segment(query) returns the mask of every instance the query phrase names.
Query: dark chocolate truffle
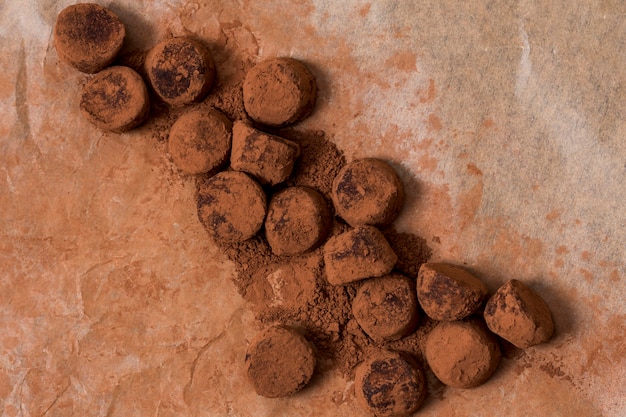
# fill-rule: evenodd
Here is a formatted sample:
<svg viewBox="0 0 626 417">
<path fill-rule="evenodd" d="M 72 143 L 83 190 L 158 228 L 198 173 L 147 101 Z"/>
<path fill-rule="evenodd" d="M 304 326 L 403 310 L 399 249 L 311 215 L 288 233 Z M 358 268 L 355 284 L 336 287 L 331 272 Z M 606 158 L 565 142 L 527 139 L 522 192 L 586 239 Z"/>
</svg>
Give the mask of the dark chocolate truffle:
<svg viewBox="0 0 626 417">
<path fill-rule="evenodd" d="M 211 54 L 205 45 L 196 39 L 181 37 L 161 41 L 149 52 L 146 58 L 146 68 L 149 80 L 154 90 L 164 101 L 173 106 L 180 106 L 200 101 L 207 93 L 212 85 L 215 75 L 214 63 Z"/>
<path fill-rule="evenodd" d="M 274 253 L 278 255 L 290 255 L 305 252 L 319 246 L 328 234 L 331 224 L 331 213 L 325 199 L 316 190 L 306 187 L 289 187 L 275 194 L 270 201 L 265 226 L 266 237 Z"/>
<path fill-rule="evenodd" d="M 317 87 L 314 76 L 302 62 L 291 58 L 273 58 L 261 62 L 254 66 L 246 75 L 243 86 L 243 95 L 245 110 L 254 121 L 269 126 L 280 126 L 293 123 L 302 119 L 310 113 L 314 105 L 317 94 Z"/>
<path fill-rule="evenodd" d="M 168 148 L 169 152 L 179 169 L 188 174 L 214 173 L 228 163 L 230 154 L 232 134 L 232 123 L 224 114 L 215 109 L 207 109 L 195 108 L 181 115 L 173 125 L 169 133 Z"/>
<path fill-rule="evenodd" d="M 233 171 L 221 172 L 210 178 L 202 181 L 198 184 L 197 206 L 199 219 L 209 234 L 216 239 L 227 241 L 244 241 L 255 235 L 261 229 L 266 213 L 266 196 L 260 185 L 245 173 Z"/>
<path fill-rule="evenodd" d="M 116 14 L 107 8 L 94 3 L 82 3 L 69 6 L 61 11 L 54 26 L 54 44 L 60 59 L 82 72 L 89 73 L 96 73 L 108 66 L 113 62 L 122 48 L 126 32 L 125 27 Z"/>
<path fill-rule="evenodd" d="M 464 269 L 451 265 L 440 263 L 424 263 L 420 268 L 417 280 L 417 294 L 419 302 L 426 314 L 435 320 L 444 321 L 460 320 L 467 317 L 477 311 L 488 294 L 488 290 L 484 283 Z"/>
<path fill-rule="evenodd" d="M 499 363 L 501 356 L 500 349 L 495 338 L 479 320 L 472 320 L 463 321 L 441 322 L 427 335 L 424 352 L 426 359 L 431 369 L 437 378 L 446 385 L 457 388 L 471 388 L 482 384 L 492 375 Z"/>
<path fill-rule="evenodd" d="M 547 341 L 552 335 L 554 331 L 554 326 L 550 309 L 543 299 L 535 292 L 519 280 L 510 280 L 498 289 L 494 295 L 489 299 L 485 307 L 484 318 L 490 330 L 519 348 L 524 349 Z"/>
<path fill-rule="evenodd" d="M 384 350 L 370 357 L 356 369 L 355 382 L 355 388 L 356 398 L 363 407 L 377 417 L 406 417 L 416 412 L 425 399 L 426 391 L 426 384 L 423 370 L 414 359 L 405 354 Z"/>
<path fill-rule="evenodd" d="M 407 277 L 398 273 L 393 273 L 382 277 L 365 280 L 359 289 L 352 305 L 353 314 L 361 327 L 374 341 L 379 342 L 396 340 L 406 335 L 414 329 L 419 319 L 415 286 L 414 282 Z"/>
<path fill-rule="evenodd" d="M 373 158 L 366 158 L 353 161 L 343 167 L 333 182 L 332 189 L 332 198 L 337 214 L 352 226 L 367 224 L 381 227 L 389 225 L 398 215 L 404 203 L 404 188 L 402 183 L 394 169 L 384 161 Z"/>
<path fill-rule="evenodd" d="M 274 398 L 289 396 L 299 391 L 307 385 L 314 373 L 316 362 L 312 346 L 305 338 L 293 329 L 277 326 L 268 329 L 257 336 L 251 343 L 247 351 L 245 361 L 248 377 L 258 394 L 265 397 Z"/>
<path fill-rule="evenodd" d="M 300 148 L 298 144 L 283 138 L 260 131 L 242 121 L 236 121 L 233 126 L 233 137 L 231 157 L 231 167 L 236 170 L 247 172 L 256 178 L 261 184 L 273 186 L 286 180 L 291 174 L 296 160 L 300 154 Z"/>
<path fill-rule="evenodd" d="M 324 247 L 324 262 L 328 282 L 334 285 L 344 284 L 372 277 L 378 277 L 390 273 L 397 261 L 397 257 L 382 233 L 373 226 L 360 226 L 328 239 Z"/>
<path fill-rule="evenodd" d="M 126 131 L 139 125 L 147 116 L 149 108 L 149 98 L 146 86 L 140 75 L 130 68 L 121 66 L 114 66 L 101 71 L 88 81 L 83 90 L 80 105 L 81 112 L 90 122 L 102 129 L 118 132 Z"/>
</svg>

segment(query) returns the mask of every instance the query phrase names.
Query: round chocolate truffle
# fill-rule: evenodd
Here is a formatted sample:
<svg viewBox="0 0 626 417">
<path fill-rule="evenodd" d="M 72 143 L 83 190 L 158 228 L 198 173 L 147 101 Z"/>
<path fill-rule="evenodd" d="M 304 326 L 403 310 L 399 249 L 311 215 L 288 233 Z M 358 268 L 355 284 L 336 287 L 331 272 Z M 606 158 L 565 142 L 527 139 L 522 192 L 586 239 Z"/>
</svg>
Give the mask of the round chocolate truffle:
<svg viewBox="0 0 626 417">
<path fill-rule="evenodd" d="M 460 320 L 467 317 L 477 311 L 488 294 L 488 290 L 484 283 L 464 269 L 451 265 L 440 263 L 424 263 L 420 268 L 417 280 L 417 295 L 420 305 L 428 316 L 438 321 L 449 321 Z"/>
<path fill-rule="evenodd" d="M 94 3 L 82 3 L 69 6 L 61 11 L 54 26 L 54 44 L 60 59 L 82 72 L 89 73 L 96 73 L 108 66 L 113 62 L 122 48 L 126 32 L 125 27 L 117 15 L 107 8 Z"/>
<path fill-rule="evenodd" d="M 245 173 L 234 171 L 221 172 L 210 178 L 202 181 L 198 184 L 197 206 L 199 219 L 209 234 L 216 239 L 227 241 L 244 241 L 255 235 L 261 229 L 266 213 L 266 197 L 260 185 Z"/>
<path fill-rule="evenodd" d="M 197 40 L 184 37 L 177 37 L 160 42 L 149 52 L 146 58 L 146 68 L 149 80 L 155 92 L 167 103 L 173 106 L 182 106 L 201 100 L 208 92 L 213 82 L 215 75 L 214 63 L 211 55 L 206 46 Z"/>
<path fill-rule="evenodd" d="M 306 66 L 300 61 L 290 58 L 273 58 L 261 62 L 254 66 L 246 75 L 243 86 L 243 95 L 245 110 L 254 121 L 269 126 L 280 126 L 293 123 L 302 119 L 310 113 L 314 106 L 317 94 L 317 86 L 314 77 Z"/>
<path fill-rule="evenodd" d="M 251 343 L 247 351 L 245 361 L 248 377 L 257 393 L 262 396 L 270 398 L 277 398 L 291 395 L 299 391 L 308 384 L 314 372 L 316 363 L 312 345 L 300 334 L 293 329 L 278 326 L 267 329 L 257 336 Z"/>
<path fill-rule="evenodd" d="M 274 253 L 278 255 L 291 255 L 305 252 L 319 246 L 328 234 L 331 224 L 331 213 L 325 199 L 314 189 L 306 187 L 289 187 L 279 192 L 273 196 L 269 204 L 267 217 L 265 223 L 265 231 L 267 240 Z"/>
<path fill-rule="evenodd" d="M 355 391 L 358 402 L 367 410 L 377 417 L 404 417 L 412 414 L 419 408 L 425 399 L 426 391 L 426 384 L 423 371 L 417 362 L 407 355 L 391 351 L 383 350 L 369 358 L 356 369 L 355 380 Z"/>
<path fill-rule="evenodd" d="M 366 158 L 353 161 L 342 168 L 332 183 L 332 198 L 337 214 L 352 226 L 362 225 L 366 224 L 381 227 L 389 225 L 398 215 L 404 203 L 404 188 L 402 183 L 394 169 L 384 161 L 373 158 Z"/>
<path fill-rule="evenodd" d="M 535 292 L 519 280 L 510 280 L 498 289 L 494 295 L 489 299 L 485 307 L 484 318 L 490 330 L 519 348 L 525 349 L 531 346 L 545 342 L 551 337 L 554 331 L 554 326 L 550 309 L 543 299 Z"/>
<path fill-rule="evenodd" d="M 492 375 L 499 363 L 501 355 L 499 347 L 495 338 L 479 320 L 469 320 L 466 321 L 441 322 L 427 335 L 424 352 L 426 359 L 431 369 L 437 378 L 446 385 L 457 388 L 471 388 L 482 384 Z"/>
<path fill-rule="evenodd" d="M 406 276 L 397 273 L 393 273 L 382 277 L 366 280 L 358 290 L 352 305 L 353 314 L 361 327 L 374 341 L 379 342 L 396 340 L 406 335 L 414 329 L 417 324 L 419 318 L 418 314 L 417 301 L 414 282 Z"/>
<path fill-rule="evenodd" d="M 91 123 L 102 129 L 111 131 L 120 132 L 129 130 L 143 122 L 149 111 L 149 95 L 145 84 L 141 76 L 129 67 L 119 66 L 114 66 L 101 71 L 88 81 L 83 90 L 80 105 L 81 112 Z"/>
<path fill-rule="evenodd" d="M 179 169 L 188 174 L 214 173 L 228 163 L 230 154 L 232 135 L 232 123 L 224 114 L 215 109 L 205 109 L 195 108 L 181 115 L 172 126 L 169 134 L 168 147 L 169 152 Z"/>
</svg>

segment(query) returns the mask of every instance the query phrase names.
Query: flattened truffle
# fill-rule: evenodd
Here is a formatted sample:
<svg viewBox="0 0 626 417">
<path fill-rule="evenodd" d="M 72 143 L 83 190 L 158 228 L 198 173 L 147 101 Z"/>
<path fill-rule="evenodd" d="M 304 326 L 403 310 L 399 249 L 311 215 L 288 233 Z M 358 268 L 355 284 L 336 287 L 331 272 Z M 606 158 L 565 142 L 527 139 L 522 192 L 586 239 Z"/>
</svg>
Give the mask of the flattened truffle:
<svg viewBox="0 0 626 417">
<path fill-rule="evenodd" d="M 254 66 L 246 75 L 243 86 L 243 95 L 245 110 L 254 121 L 269 126 L 281 126 L 297 122 L 307 116 L 313 108 L 317 97 L 317 86 L 314 77 L 306 66 L 301 62 L 292 58 L 273 58 L 261 62 Z"/>
<path fill-rule="evenodd" d="M 552 335 L 554 331 L 554 325 L 550 309 L 543 299 L 535 292 L 519 280 L 510 280 L 498 289 L 494 295 L 489 299 L 485 307 L 484 318 L 490 330 L 519 348 L 524 349 L 547 341 Z"/>
<path fill-rule="evenodd" d="M 168 145 L 169 152 L 179 169 L 189 174 L 214 173 L 228 163 L 230 154 L 232 135 L 232 123 L 224 114 L 215 109 L 205 109 L 195 108 L 181 115 L 172 126 L 169 134 Z"/>
<path fill-rule="evenodd" d="M 266 237 L 274 253 L 278 255 L 291 255 L 308 251 L 320 245 L 327 236 L 331 225 L 331 213 L 327 203 L 320 193 L 310 187 L 289 187 L 275 194 L 270 201 L 265 226 Z"/>
<path fill-rule="evenodd" d="M 333 181 L 332 188 L 332 199 L 338 215 L 352 226 L 363 225 L 386 226 L 393 222 L 401 210 L 404 203 L 404 187 L 395 170 L 388 164 L 380 159 L 366 158 L 353 161 L 344 166 Z"/>
<path fill-rule="evenodd" d="M 233 126 L 233 132 L 231 162 L 231 167 L 236 170 L 247 172 L 256 178 L 261 184 L 273 186 L 286 180 L 291 174 L 296 160 L 300 154 L 300 148 L 298 144 L 283 138 L 260 131 L 241 121 L 236 121 Z"/>
<path fill-rule="evenodd" d="M 200 101 L 210 90 L 215 76 L 215 69 L 212 57 L 207 47 L 198 40 L 185 37 L 178 37 L 165 40 L 156 45 L 148 54 L 146 58 L 146 70 L 153 89 L 165 102 L 173 106 L 181 106 Z"/>
<path fill-rule="evenodd" d="M 251 343 L 247 351 L 245 362 L 248 376 L 257 393 L 262 396 L 270 398 L 277 398 L 291 395 L 299 391 L 308 384 L 314 372 L 316 363 L 313 349 L 310 343 L 301 335 L 293 329 L 277 326 L 268 329 L 257 336 Z"/>
<path fill-rule="evenodd" d="M 429 317 L 441 321 L 447 321 L 460 320 L 467 317 L 477 311 L 488 294 L 488 290 L 484 283 L 464 269 L 451 265 L 439 263 L 424 263 L 420 268 L 417 280 L 417 294 L 420 305 Z"/>
<path fill-rule="evenodd" d="M 441 322 L 427 335 L 424 352 L 426 359 L 431 369 L 437 378 L 446 385 L 457 388 L 471 388 L 482 384 L 492 375 L 499 363 L 501 356 L 500 349 L 494 336 L 488 332 L 484 324 L 477 320 L 468 320 L 465 321 Z"/>
<path fill-rule="evenodd" d="M 83 90 L 80 105 L 81 113 L 93 124 L 102 129 L 117 132 L 123 132 L 131 129 L 142 123 L 147 115 L 149 108 L 149 98 L 147 89 L 142 77 L 129 67 L 119 66 L 114 66 L 101 71 L 88 81 Z"/>
<path fill-rule="evenodd" d="M 360 226 L 328 239 L 324 247 L 324 262 L 328 282 L 334 285 L 344 284 L 367 278 L 383 276 L 391 272 L 398 259 L 382 233 L 373 226 Z"/>
<path fill-rule="evenodd" d="M 384 350 L 370 357 L 356 369 L 355 380 L 355 389 L 356 397 L 361 406 L 377 417 L 403 417 L 408 416 L 417 411 L 424 401 L 426 393 L 426 384 L 423 370 L 415 360 L 405 354 Z"/>
<path fill-rule="evenodd" d="M 54 44 L 60 59 L 83 73 L 96 73 L 108 66 L 113 62 L 122 48 L 126 32 L 125 26 L 114 12 L 100 5 L 91 3 L 82 3 L 69 6 L 60 12 L 54 26 Z"/>
<path fill-rule="evenodd" d="M 232 171 L 221 172 L 210 178 L 200 182 L 198 186 L 197 202 L 198 216 L 200 221 L 210 235 L 216 239 L 227 241 L 244 241 L 255 235 L 261 229 L 266 213 L 266 196 L 260 185 L 244 173 Z"/>
<path fill-rule="evenodd" d="M 363 282 L 357 293 L 352 305 L 353 314 L 361 327 L 374 341 L 379 342 L 396 340 L 410 333 L 416 326 L 419 318 L 417 304 L 417 300 L 414 281 L 405 276 L 397 273 L 393 273 L 382 277 L 369 279 Z"/>
</svg>

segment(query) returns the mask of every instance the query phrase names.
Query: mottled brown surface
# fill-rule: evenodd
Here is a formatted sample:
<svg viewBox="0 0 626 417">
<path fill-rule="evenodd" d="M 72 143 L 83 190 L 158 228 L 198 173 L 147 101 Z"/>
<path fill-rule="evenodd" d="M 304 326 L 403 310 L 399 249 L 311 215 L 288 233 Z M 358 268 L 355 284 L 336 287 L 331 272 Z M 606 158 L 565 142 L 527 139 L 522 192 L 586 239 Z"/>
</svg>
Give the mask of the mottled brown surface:
<svg viewBox="0 0 626 417">
<path fill-rule="evenodd" d="M 493 291 L 511 277 L 530 285 L 553 309 L 556 332 L 551 342 L 522 351 L 507 347 L 499 369 L 488 382 L 470 391 L 434 387 L 419 411 L 422 416 L 561 416 L 622 417 L 625 413 L 626 334 L 624 236 L 626 190 L 624 114 L 626 57 L 621 51 L 626 28 L 624 3 L 610 0 L 591 3 L 554 2 L 362 1 L 330 2 L 278 0 L 229 2 L 220 0 L 121 2 L 110 3 L 115 13 L 130 24 L 123 57 L 139 56 L 165 37 L 193 34 L 207 43 L 216 60 L 217 82 L 206 99 L 232 119 L 243 111 L 242 101 L 228 99 L 224 92 L 239 88 L 250 64 L 273 56 L 293 56 L 308 63 L 320 86 L 315 111 L 293 130 L 322 131 L 346 153 L 346 159 L 375 156 L 391 162 L 406 186 L 407 201 L 395 229 L 421 235 L 432 249 L 432 260 L 467 266 Z M 260 327 L 231 281 L 236 267 L 215 247 L 197 219 L 193 180 L 180 175 L 166 153 L 167 128 L 174 120 L 161 105 L 146 125 L 122 135 L 100 132 L 77 113 L 84 76 L 58 60 L 51 29 L 64 4 L 5 2 L 0 12 L 0 115 L 1 261 L 0 290 L 0 408 L 6 415 L 87 416 L 168 415 L 217 416 L 357 416 L 352 382 L 329 371 L 294 397 L 270 400 L 256 395 L 243 370 L 246 345 Z"/>
<path fill-rule="evenodd" d="M 144 81 L 135 71 L 128 67 L 120 66 L 114 66 L 101 71 L 88 81 L 82 91 L 80 109 L 83 115 L 92 123 L 99 128 L 116 132 L 124 132 L 137 126 L 144 121 L 149 111 L 150 103 L 148 92 Z"/>
<path fill-rule="evenodd" d="M 314 76 L 304 63 L 292 58 L 281 57 L 265 60 L 258 63 L 247 72 L 243 87 L 243 96 L 246 112 L 255 122 L 270 126 L 283 126 L 297 122 L 307 116 L 313 109 L 317 95 L 317 85 Z"/>
<path fill-rule="evenodd" d="M 126 34 L 125 25 L 113 11 L 101 5 L 93 3 L 83 3 L 69 6 L 60 12 L 54 26 L 54 40 L 56 49 L 60 59 L 71 65 L 77 70 L 87 73 L 97 73 L 113 62 L 122 48 Z"/>
<path fill-rule="evenodd" d="M 215 174 L 217 170 L 224 168 L 229 161 L 232 139 L 232 122 L 221 112 L 212 108 L 194 107 L 180 116 L 171 127 L 168 137 L 168 151 L 174 162 L 181 171 L 188 174 Z"/>
</svg>

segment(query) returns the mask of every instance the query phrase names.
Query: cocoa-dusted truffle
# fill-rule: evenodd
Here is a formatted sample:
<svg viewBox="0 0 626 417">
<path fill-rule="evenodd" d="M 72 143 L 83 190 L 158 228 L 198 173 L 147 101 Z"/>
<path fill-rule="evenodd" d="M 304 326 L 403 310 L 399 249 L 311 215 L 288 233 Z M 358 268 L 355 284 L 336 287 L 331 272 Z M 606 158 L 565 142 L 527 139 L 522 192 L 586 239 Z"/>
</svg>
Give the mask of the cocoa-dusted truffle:
<svg viewBox="0 0 626 417">
<path fill-rule="evenodd" d="M 69 6 L 61 11 L 54 26 L 54 44 L 60 59 L 82 72 L 89 73 L 96 73 L 108 66 L 113 62 L 122 48 L 126 32 L 125 26 L 116 14 L 107 8 L 94 3 L 82 3 Z"/>
<path fill-rule="evenodd" d="M 552 335 L 554 331 L 554 325 L 550 309 L 543 299 L 534 291 L 520 281 L 513 279 L 502 285 L 488 301 L 485 307 L 484 318 L 490 330 L 519 348 L 524 349 L 547 341 Z"/>
<path fill-rule="evenodd" d="M 80 105 L 81 112 L 91 123 L 102 129 L 111 131 L 120 132 L 129 130 L 143 122 L 149 110 L 149 98 L 147 89 L 142 77 L 129 67 L 119 66 L 114 66 L 101 71 L 88 81 L 83 90 Z"/>
<path fill-rule="evenodd" d="M 302 119 L 310 113 L 314 106 L 317 94 L 317 87 L 314 76 L 302 62 L 292 58 L 273 58 L 261 62 L 254 66 L 246 75 L 243 86 L 243 95 L 245 110 L 254 121 L 269 126 L 280 126 L 293 123 Z"/>
<path fill-rule="evenodd" d="M 266 197 L 260 185 L 245 173 L 233 171 L 226 171 L 217 174 L 211 178 L 200 181 L 198 185 L 197 206 L 199 219 L 209 234 L 215 239 L 227 241 L 243 241 L 255 235 L 261 229 L 266 213 Z"/>
<path fill-rule="evenodd" d="M 411 332 L 417 324 L 419 318 L 418 313 L 417 300 L 414 282 L 407 277 L 398 273 L 393 273 L 382 277 L 365 280 L 359 289 L 352 305 L 353 314 L 361 327 L 374 341 L 379 342 L 396 340 Z"/>
<path fill-rule="evenodd" d="M 155 92 L 167 103 L 173 106 L 181 106 L 200 101 L 207 93 L 212 85 L 215 75 L 214 63 L 211 54 L 205 45 L 198 40 L 185 37 L 178 37 L 165 40 L 156 45 L 148 54 L 146 58 L 146 70 L 151 84 Z"/>
<path fill-rule="evenodd" d="M 169 152 L 179 169 L 188 174 L 213 173 L 227 164 L 229 160 L 232 135 L 232 122 L 222 113 L 215 109 L 195 108 L 181 115 L 172 126 L 169 134 L 168 145 Z"/>
<path fill-rule="evenodd" d="M 262 396 L 270 398 L 284 397 L 295 393 L 306 386 L 314 373 L 316 362 L 312 346 L 304 337 L 294 330 L 289 328 L 277 326 L 269 328 L 257 336 L 251 343 L 247 351 L 245 361 L 248 376 L 257 393 Z"/>
<path fill-rule="evenodd" d="M 441 322 L 427 336 L 424 353 L 429 366 L 437 378 L 446 385 L 457 388 L 471 388 L 482 384 L 492 375 L 499 363 L 501 356 L 500 350 L 495 338 L 479 320 L 472 319 L 465 321 Z"/>
<path fill-rule="evenodd" d="M 308 251 L 320 245 L 327 236 L 331 225 L 331 213 L 327 203 L 320 193 L 310 187 L 288 187 L 275 194 L 270 201 L 265 226 L 266 237 L 273 252 L 278 255 L 291 255 Z"/>
<path fill-rule="evenodd" d="M 404 187 L 395 170 L 388 164 L 380 159 L 366 158 L 353 161 L 344 166 L 333 181 L 332 188 L 332 199 L 338 215 L 348 223 L 353 226 L 365 224 L 379 226 L 389 225 L 398 215 L 404 203 Z"/>
<path fill-rule="evenodd" d="M 291 174 L 296 160 L 300 154 L 300 148 L 298 144 L 283 138 L 260 131 L 242 121 L 236 121 L 233 126 L 233 137 L 231 159 L 231 165 L 233 169 L 246 172 L 254 176 L 261 184 L 273 186 L 286 180 Z"/>
<path fill-rule="evenodd" d="M 444 321 L 460 320 L 472 314 L 477 310 L 488 295 L 488 290 L 484 283 L 464 269 L 451 265 L 440 263 L 424 263 L 420 268 L 417 280 L 417 294 L 419 302 L 426 314 L 435 320 Z"/>
<path fill-rule="evenodd" d="M 390 273 L 397 261 L 397 257 L 382 233 L 373 226 L 360 226 L 328 239 L 324 247 L 324 262 L 328 282 L 334 285 L 344 284 L 372 277 L 378 277 Z"/>
<path fill-rule="evenodd" d="M 361 406 L 377 417 L 406 417 L 417 411 L 425 399 L 426 391 L 426 383 L 422 368 L 414 359 L 405 354 L 385 350 L 376 353 L 370 357 L 356 369 L 355 380 L 355 391 L 356 397 Z"/>
</svg>

